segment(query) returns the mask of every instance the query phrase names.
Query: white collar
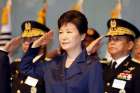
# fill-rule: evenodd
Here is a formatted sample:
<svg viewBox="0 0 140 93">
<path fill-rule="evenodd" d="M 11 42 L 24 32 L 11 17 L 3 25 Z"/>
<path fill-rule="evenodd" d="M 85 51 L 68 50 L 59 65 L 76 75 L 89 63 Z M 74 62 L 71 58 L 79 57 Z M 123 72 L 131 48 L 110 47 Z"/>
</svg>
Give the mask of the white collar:
<svg viewBox="0 0 140 93">
<path fill-rule="evenodd" d="M 113 63 L 115 61 L 117 63 L 115 67 L 116 69 L 126 58 L 130 55 L 126 55 L 126 56 L 121 57 L 115 60 L 113 58 L 112 61 Z"/>
</svg>

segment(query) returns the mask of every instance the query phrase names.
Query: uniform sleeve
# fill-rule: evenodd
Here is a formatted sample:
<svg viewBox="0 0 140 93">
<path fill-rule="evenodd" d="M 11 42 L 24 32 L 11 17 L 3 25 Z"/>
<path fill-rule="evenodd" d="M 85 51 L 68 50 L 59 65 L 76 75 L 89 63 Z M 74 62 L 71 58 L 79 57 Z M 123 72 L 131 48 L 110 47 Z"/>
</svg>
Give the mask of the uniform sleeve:
<svg viewBox="0 0 140 93">
<path fill-rule="evenodd" d="M 89 75 L 89 93 L 103 93 L 103 77 L 102 72 L 103 74 L 101 65 L 98 61 L 96 64 L 95 62 L 91 68 Z"/>
<path fill-rule="evenodd" d="M 43 76 L 43 65 L 40 61 L 39 63 L 39 59 L 37 62 L 33 63 L 33 60 L 38 53 L 39 52 L 39 48 L 29 48 L 29 49 L 25 55 L 23 56 L 21 60 L 20 67 L 21 72 L 25 74 L 25 75 L 29 75 L 36 78 L 42 78 Z"/>
<path fill-rule="evenodd" d="M 8 53 L 0 50 L 0 89 L 1 93 L 11 93 L 9 92 L 10 90 L 10 65 L 9 60 Z"/>
<path fill-rule="evenodd" d="M 136 72 L 135 75 L 136 73 L 134 80 L 134 82 L 133 86 L 134 92 L 132 93 L 140 93 L 140 67 L 139 67 Z"/>
</svg>

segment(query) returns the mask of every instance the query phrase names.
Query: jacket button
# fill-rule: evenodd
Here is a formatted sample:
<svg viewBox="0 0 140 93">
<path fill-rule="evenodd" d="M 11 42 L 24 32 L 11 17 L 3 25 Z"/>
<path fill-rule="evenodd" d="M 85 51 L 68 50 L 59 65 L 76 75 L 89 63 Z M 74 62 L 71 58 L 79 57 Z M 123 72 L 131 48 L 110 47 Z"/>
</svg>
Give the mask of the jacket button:
<svg viewBox="0 0 140 93">
<path fill-rule="evenodd" d="M 110 83 L 109 82 L 105 85 L 110 86 Z"/>
<path fill-rule="evenodd" d="M 17 93 L 21 93 L 19 89 L 18 88 Z"/>
<path fill-rule="evenodd" d="M 23 80 L 21 80 L 20 83 L 23 84 Z"/>
</svg>

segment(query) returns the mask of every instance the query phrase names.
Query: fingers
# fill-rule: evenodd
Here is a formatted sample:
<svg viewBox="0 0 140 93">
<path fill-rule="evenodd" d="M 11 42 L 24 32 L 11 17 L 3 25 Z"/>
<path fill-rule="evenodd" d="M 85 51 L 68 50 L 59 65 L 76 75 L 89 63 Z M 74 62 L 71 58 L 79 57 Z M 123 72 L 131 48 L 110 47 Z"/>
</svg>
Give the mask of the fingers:
<svg viewBox="0 0 140 93">
<path fill-rule="evenodd" d="M 92 51 L 96 52 L 98 50 L 97 46 L 98 48 L 100 44 L 99 44 L 101 40 L 102 40 L 104 36 L 100 36 L 100 37 L 93 41 L 88 45 L 86 49 L 88 54 L 90 55 L 90 54 L 94 52 Z"/>
<path fill-rule="evenodd" d="M 43 41 L 47 43 L 46 44 L 53 39 L 53 32 L 52 31 L 48 31 L 50 32 L 46 33 L 45 37 L 45 41 Z"/>
<path fill-rule="evenodd" d="M 46 33 L 45 34 L 35 41 L 34 42 L 32 46 L 32 48 L 40 47 L 41 46 L 46 45 L 52 40 L 53 36 L 53 32 L 51 31 L 50 31 Z"/>
<path fill-rule="evenodd" d="M 4 47 L 4 48 L 7 52 L 11 52 L 14 51 L 18 46 L 19 48 L 19 46 L 21 42 L 21 38 L 22 40 L 21 36 L 18 36 L 14 38 L 9 41 Z"/>
</svg>

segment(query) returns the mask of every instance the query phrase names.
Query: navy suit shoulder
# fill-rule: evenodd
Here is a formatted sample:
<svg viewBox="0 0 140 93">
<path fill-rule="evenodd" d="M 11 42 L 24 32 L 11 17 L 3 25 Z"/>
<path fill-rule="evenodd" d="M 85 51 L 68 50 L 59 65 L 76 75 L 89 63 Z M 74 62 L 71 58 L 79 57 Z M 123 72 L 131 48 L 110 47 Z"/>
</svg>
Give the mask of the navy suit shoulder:
<svg viewBox="0 0 140 93">
<path fill-rule="evenodd" d="M 11 93 L 10 80 L 10 64 L 9 60 L 8 53 L 0 50 L 0 93 Z"/>
</svg>

